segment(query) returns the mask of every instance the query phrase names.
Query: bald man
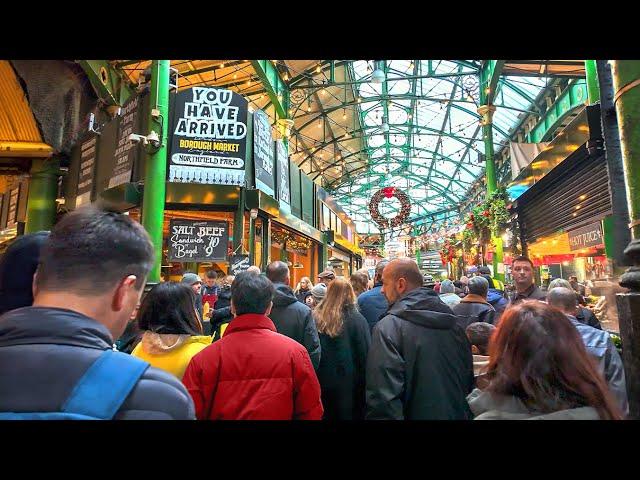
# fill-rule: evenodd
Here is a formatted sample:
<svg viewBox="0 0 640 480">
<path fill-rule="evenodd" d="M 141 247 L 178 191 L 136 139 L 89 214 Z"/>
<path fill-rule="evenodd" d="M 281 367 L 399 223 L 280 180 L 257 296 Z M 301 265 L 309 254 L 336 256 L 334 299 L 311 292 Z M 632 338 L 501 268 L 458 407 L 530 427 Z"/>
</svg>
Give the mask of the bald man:
<svg viewBox="0 0 640 480">
<path fill-rule="evenodd" d="M 600 330 L 580 322 L 576 317 L 578 306 L 575 292 L 572 288 L 562 287 L 556 287 L 550 289 L 547 295 L 548 304 L 557 308 L 562 311 L 575 327 L 580 335 L 588 352 L 596 358 L 600 371 L 603 375 L 624 414 L 628 414 L 628 402 L 624 369 L 621 358 L 608 332 Z"/>
<path fill-rule="evenodd" d="M 403 258 L 388 262 L 382 273 L 382 292 L 389 304 L 388 312 L 373 328 L 366 369 L 367 419 L 425 420 L 466 419 L 472 418 L 465 396 L 471 392 L 474 378 L 471 346 L 464 331 L 458 324 L 452 311 L 433 290 L 422 287 L 423 279 L 416 263 L 412 259 Z"/>
</svg>

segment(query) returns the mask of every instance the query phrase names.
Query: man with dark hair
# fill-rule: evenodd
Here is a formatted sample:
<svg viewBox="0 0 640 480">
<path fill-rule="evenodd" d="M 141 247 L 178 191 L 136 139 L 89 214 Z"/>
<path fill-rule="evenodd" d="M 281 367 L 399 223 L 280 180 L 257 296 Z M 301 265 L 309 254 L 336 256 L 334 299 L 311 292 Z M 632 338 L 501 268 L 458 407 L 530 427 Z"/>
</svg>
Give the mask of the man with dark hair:
<svg viewBox="0 0 640 480">
<path fill-rule="evenodd" d="M 577 293 L 582 297 L 586 296 L 585 295 L 585 286 L 579 283 L 577 278 L 578 277 L 574 275 L 569 277 L 569 282 L 573 290 Z M 584 299 L 583 297 L 583 302 L 580 303 L 584 303 Z"/>
<path fill-rule="evenodd" d="M 616 398 L 623 412 L 628 414 L 628 403 L 624 370 L 621 358 L 608 332 L 594 328 L 578 321 L 576 317 L 578 309 L 575 290 L 564 287 L 556 287 L 549 290 L 546 302 L 562 311 L 575 327 L 580 335 L 588 352 L 596 358 L 600 370 L 607 382 L 612 393 Z"/>
<path fill-rule="evenodd" d="M 491 336 L 496 329 L 494 325 L 484 322 L 476 322 L 469 324 L 466 328 L 466 334 L 471 344 L 474 367 L 474 376 L 477 377 L 481 375 L 489 362 L 488 349 L 489 343 Z"/>
<path fill-rule="evenodd" d="M 494 308 L 487 300 L 487 296 L 489 288 L 489 282 L 482 276 L 477 276 L 469 279 L 468 286 L 469 293 L 462 299 L 460 303 L 451 308 L 456 315 L 468 318 L 468 324 L 476 322 L 485 322 L 493 324 L 496 313 Z"/>
<path fill-rule="evenodd" d="M 536 286 L 535 284 L 533 272 L 534 265 L 530 259 L 524 256 L 519 256 L 513 260 L 511 269 L 516 289 L 511 296 L 510 302 L 515 304 L 525 299 L 531 299 L 545 301 L 545 293 Z"/>
<path fill-rule="evenodd" d="M 389 262 L 387 259 L 380 260 L 375 268 L 374 285 L 372 289 L 361 294 L 357 300 L 360 313 L 364 316 L 368 323 L 371 330 L 388 309 L 388 303 L 385 297 L 382 293 L 382 276 L 384 269 Z"/>
<path fill-rule="evenodd" d="M 374 326 L 366 369 L 367 419 L 471 419 L 472 415 L 465 398 L 471 391 L 474 382 L 471 348 L 464 331 L 457 323 L 457 319 L 449 307 L 442 302 L 433 290 L 422 287 L 423 279 L 415 261 L 407 258 L 391 260 L 384 269 L 382 277 L 382 292 L 390 304 L 387 314 Z"/>
<path fill-rule="evenodd" d="M 323 413 L 319 383 L 307 351 L 298 343 L 287 337 L 276 332 L 276 327 L 268 317 L 273 305 L 274 286 L 266 277 L 249 272 L 242 272 L 236 276 L 231 287 L 231 309 L 235 317 L 220 340 L 207 347 L 192 358 L 183 378 L 183 382 L 194 399 L 197 418 L 203 420 L 289 420 L 293 419 L 310 420 L 321 420 Z"/>
<path fill-rule="evenodd" d="M 13 310 L 0 318 L 0 412 L 56 412 L 108 419 L 194 419 L 194 406 L 185 388 L 174 376 L 123 353 L 113 351 L 114 340 L 120 337 L 141 297 L 146 278 L 153 265 L 154 253 L 149 237 L 141 225 L 123 214 L 84 207 L 64 216 L 54 228 L 41 250 L 39 266 L 35 277 L 33 306 Z M 112 400 L 111 409 L 102 404 L 106 399 Z"/>
<path fill-rule="evenodd" d="M 290 286 L 290 274 L 288 265 L 281 261 L 275 261 L 267 266 L 266 273 L 267 278 L 273 282 L 275 289 L 272 308 L 269 316 L 275 325 L 278 332 L 291 338 L 304 346 L 308 352 L 314 367 L 317 369 L 320 361 L 321 349 L 317 328 L 312 316 L 311 309 L 297 299 Z"/>
</svg>

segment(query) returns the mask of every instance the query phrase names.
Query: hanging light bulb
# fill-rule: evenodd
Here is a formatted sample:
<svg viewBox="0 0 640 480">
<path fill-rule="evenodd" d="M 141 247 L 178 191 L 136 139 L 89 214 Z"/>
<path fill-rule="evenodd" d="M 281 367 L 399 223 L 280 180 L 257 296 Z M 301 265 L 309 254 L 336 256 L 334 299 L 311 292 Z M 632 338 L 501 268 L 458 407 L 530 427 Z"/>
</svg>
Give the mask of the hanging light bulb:
<svg viewBox="0 0 640 480">
<path fill-rule="evenodd" d="M 371 75 L 371 82 L 374 83 L 379 84 L 383 83 L 386 77 L 385 73 L 383 69 L 384 66 L 383 61 L 375 61 L 375 68 Z"/>
<path fill-rule="evenodd" d="M 234 73 L 233 78 L 233 79 L 237 79 L 237 73 Z"/>
<path fill-rule="evenodd" d="M 321 71 L 321 67 L 319 63 L 316 68 L 316 73 L 320 73 Z"/>
<path fill-rule="evenodd" d="M 288 74 L 285 72 L 283 79 L 284 81 L 288 81 L 289 79 Z"/>
<path fill-rule="evenodd" d="M 347 110 L 343 109 L 343 117 L 342 115 L 343 120 L 346 120 L 346 111 Z"/>
<path fill-rule="evenodd" d="M 382 128 L 383 132 L 388 133 L 390 129 L 386 119 L 383 115 L 382 120 Z"/>
<path fill-rule="evenodd" d="M 311 112 L 311 105 L 308 105 L 307 107 L 307 111 L 310 112 Z"/>
<path fill-rule="evenodd" d="M 219 68 L 222 69 L 223 69 L 225 65 L 223 64 L 225 63 L 220 63 Z"/>
</svg>

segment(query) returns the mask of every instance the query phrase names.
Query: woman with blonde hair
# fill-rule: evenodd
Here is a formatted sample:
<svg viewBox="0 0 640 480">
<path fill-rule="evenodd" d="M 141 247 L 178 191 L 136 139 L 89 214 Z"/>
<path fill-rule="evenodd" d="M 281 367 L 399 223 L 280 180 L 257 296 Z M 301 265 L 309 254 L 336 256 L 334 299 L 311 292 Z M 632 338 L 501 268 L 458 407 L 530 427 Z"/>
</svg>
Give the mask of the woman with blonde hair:
<svg viewBox="0 0 640 480">
<path fill-rule="evenodd" d="M 309 278 L 310 277 L 303 277 L 295 288 L 294 293 L 299 302 L 305 303 L 306 298 L 311 295 L 311 290 L 313 287 L 313 285 Z"/>
<path fill-rule="evenodd" d="M 366 360 L 371 339 L 368 324 L 356 308 L 356 298 L 352 286 L 346 279 L 339 277 L 329 284 L 325 298 L 313 311 L 313 316 L 316 323 L 321 345 L 322 353 L 317 373 L 321 388 L 322 401 L 324 409 L 324 420 L 341 420 L 364 419 L 365 403 L 365 374 Z"/>
</svg>

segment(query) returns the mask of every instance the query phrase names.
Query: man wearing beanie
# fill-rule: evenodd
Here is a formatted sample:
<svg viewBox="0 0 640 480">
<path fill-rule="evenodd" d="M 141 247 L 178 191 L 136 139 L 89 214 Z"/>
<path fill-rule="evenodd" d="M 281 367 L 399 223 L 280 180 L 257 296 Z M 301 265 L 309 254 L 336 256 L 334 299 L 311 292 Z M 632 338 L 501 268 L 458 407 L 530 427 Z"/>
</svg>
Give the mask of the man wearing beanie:
<svg viewBox="0 0 640 480">
<path fill-rule="evenodd" d="M 47 230 L 35 233 L 21 236 L 10 246 L 0 260 L 0 315 L 11 310 L 32 305 L 33 301 L 32 287 L 33 283 L 33 276 L 38 266 L 41 246 L 45 243 L 49 235 Z"/>
<path fill-rule="evenodd" d="M 326 285 L 322 283 L 318 283 L 318 284 L 314 286 L 311 290 L 311 294 L 314 300 L 315 306 L 316 306 L 325 298 L 327 289 Z"/>
</svg>

